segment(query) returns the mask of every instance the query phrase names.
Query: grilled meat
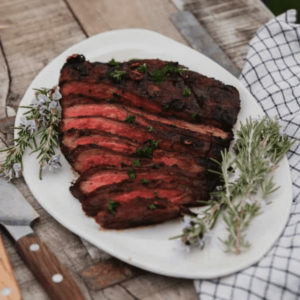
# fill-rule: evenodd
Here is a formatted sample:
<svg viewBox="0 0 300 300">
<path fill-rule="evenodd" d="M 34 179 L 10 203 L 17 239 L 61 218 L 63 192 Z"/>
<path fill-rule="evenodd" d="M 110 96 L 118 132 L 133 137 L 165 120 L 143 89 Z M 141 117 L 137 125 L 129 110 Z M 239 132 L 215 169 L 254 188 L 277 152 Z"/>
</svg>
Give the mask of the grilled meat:
<svg viewBox="0 0 300 300">
<path fill-rule="evenodd" d="M 87 215 L 94 216 L 96 221 L 105 228 L 123 228 L 158 223 L 177 217 L 191 205 L 197 205 L 198 200 L 207 200 L 218 181 L 217 175 L 207 171 L 216 167 L 210 158 L 219 159 L 221 150 L 228 148 L 233 136 L 232 132 L 240 107 L 239 93 L 235 88 L 187 69 L 177 63 L 163 61 L 158 59 L 134 60 L 122 63 L 113 61 L 109 63 L 90 63 L 81 55 L 70 56 L 62 69 L 59 84 L 62 95 L 62 120 L 59 128 L 61 149 L 72 166 L 80 175 L 70 189 L 73 195 L 81 201 L 83 209 Z"/>
</svg>

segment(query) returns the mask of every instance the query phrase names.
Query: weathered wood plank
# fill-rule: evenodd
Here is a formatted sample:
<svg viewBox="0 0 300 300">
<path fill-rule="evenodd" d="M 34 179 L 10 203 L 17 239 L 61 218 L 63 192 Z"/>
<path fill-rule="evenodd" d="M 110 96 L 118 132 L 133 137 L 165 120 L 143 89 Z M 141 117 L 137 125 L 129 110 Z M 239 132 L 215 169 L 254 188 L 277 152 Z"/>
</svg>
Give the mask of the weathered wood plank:
<svg viewBox="0 0 300 300">
<path fill-rule="evenodd" d="M 143 298 L 140 299 L 144 300 L 157 300 L 174 299 L 195 300 L 197 299 L 194 292 L 190 287 L 190 282 L 188 281 L 184 281 L 180 283 L 180 286 L 175 288 L 169 287 L 160 291 L 157 293 L 152 294 Z"/>
<path fill-rule="evenodd" d="M 21 300 L 21 293 L 18 285 L 15 278 L 11 265 L 6 253 L 2 239 L 1 234 L 0 237 L 0 275 L 1 273 L 0 280 L 0 289 L 2 293 L 1 292 L 0 299 L 3 300 Z"/>
<path fill-rule="evenodd" d="M 94 35 L 94 34 L 110 30 L 124 28 L 143 28 L 159 32 L 172 38 L 182 43 L 186 43 L 169 19 L 170 15 L 177 11 L 173 4 L 167 0 L 114 0 L 115 1 L 107 0 L 92 0 L 88 1 L 70 0 L 66 0 L 70 6 L 82 26 L 88 35 Z"/>
<path fill-rule="evenodd" d="M 165 277 L 166 276 L 161 276 L 150 273 L 145 273 L 145 274 L 124 282 L 120 284 L 132 295 L 138 299 L 149 299 L 156 294 L 156 297 L 162 297 L 162 290 L 164 293 L 168 293 L 168 291 L 172 291 L 174 297 L 170 298 L 169 299 L 184 299 L 179 297 L 178 297 L 182 288 L 185 290 L 189 290 L 190 299 L 194 300 L 198 298 L 197 297 L 194 291 L 191 287 L 191 281 L 182 279 Z M 167 299 L 169 298 L 165 298 L 163 299 Z"/>
<path fill-rule="evenodd" d="M 19 0 L 12 1 L 6 0 L 0 1 L 0 19 L 2 24 L 6 20 L 10 22 L 11 26 L 0 31 L 0 37 L 10 71 L 11 79 L 11 86 L 8 101 L 8 105 L 17 106 L 27 87 L 38 72 L 52 59 L 61 52 L 73 44 L 81 40 L 85 37 L 77 23 L 63 1 L 59 0 L 50 1 L 36 0 L 23 1 Z"/>
<path fill-rule="evenodd" d="M 98 263 L 97 264 L 85 269 L 80 274 L 87 283 L 89 288 L 95 290 L 110 286 L 124 281 L 129 278 L 136 276 L 136 274 L 140 273 L 141 271 L 122 262 L 116 259 L 112 258 Z"/>
<path fill-rule="evenodd" d="M 200 0 L 172 0 L 180 7 L 193 13 L 215 41 L 236 65 L 240 69 L 242 69 L 244 58 L 247 52 L 249 40 L 251 39 L 260 26 L 261 26 L 273 17 L 273 15 L 264 5 L 260 0 Z"/>
<path fill-rule="evenodd" d="M 229 58 L 225 53 L 212 38 L 208 33 L 205 28 L 201 25 L 192 13 L 188 11 L 179 11 L 171 16 L 171 20 L 178 30 L 189 43 L 192 47 L 205 55 L 209 57 L 222 66 L 234 75 L 238 76 L 240 72 Z"/>
<path fill-rule="evenodd" d="M 100 261 L 104 261 L 110 258 L 111 256 L 105 252 L 94 246 L 85 240 L 84 239 L 80 239 L 87 250 L 90 256 L 94 263 L 96 263 Z"/>
<path fill-rule="evenodd" d="M 0 40 L 0 83 L 1 81 L 0 90 L 0 118 L 2 118 L 6 116 L 6 100 L 8 96 L 10 83 L 10 79 L 8 67 L 4 53 L 4 50 Z"/>
<path fill-rule="evenodd" d="M 94 298 L 98 300 L 98 299 L 108 300 L 115 300 L 119 299 L 126 300 L 136 300 L 137 298 L 132 295 L 123 287 L 119 285 L 116 285 L 112 287 L 109 287 L 101 291 L 96 294 L 94 294 Z"/>
</svg>

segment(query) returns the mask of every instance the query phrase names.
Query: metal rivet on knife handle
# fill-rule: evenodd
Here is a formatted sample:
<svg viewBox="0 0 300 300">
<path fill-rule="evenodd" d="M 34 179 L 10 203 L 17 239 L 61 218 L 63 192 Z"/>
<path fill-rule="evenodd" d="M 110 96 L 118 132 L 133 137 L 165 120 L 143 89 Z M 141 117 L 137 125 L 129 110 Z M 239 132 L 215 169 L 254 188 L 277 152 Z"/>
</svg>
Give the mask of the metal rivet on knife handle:
<svg viewBox="0 0 300 300">
<path fill-rule="evenodd" d="M 1 295 L 5 296 L 9 296 L 11 293 L 11 289 L 7 287 L 3 287 L 5 288 L 2 288 L 1 293 Z"/>
<path fill-rule="evenodd" d="M 16 242 L 17 249 L 25 262 L 47 292 L 51 299 L 60 300 L 83 300 L 84 298 L 79 288 L 69 272 L 60 263 L 56 257 L 38 237 L 33 232 L 30 224 L 40 216 L 38 214 L 13 184 L 9 183 L 4 179 L 0 177 L 1 202 L 0 209 L 0 224 L 4 226 Z M 5 284 L 5 287 L 11 287 L 11 285 Z M 0 268 L 0 276 L 2 276 L 2 271 Z M 21 299 L 21 295 L 19 298 L 12 299 Z M 53 281 L 53 274 L 55 276 Z"/>
<path fill-rule="evenodd" d="M 31 251 L 35 251 L 34 252 L 39 250 L 40 249 L 39 245 L 35 243 L 36 244 L 32 244 L 29 246 L 29 250 Z"/>
<path fill-rule="evenodd" d="M 63 276 L 60 274 L 54 274 L 52 277 L 52 281 L 56 283 L 59 283 L 63 281 Z"/>
</svg>

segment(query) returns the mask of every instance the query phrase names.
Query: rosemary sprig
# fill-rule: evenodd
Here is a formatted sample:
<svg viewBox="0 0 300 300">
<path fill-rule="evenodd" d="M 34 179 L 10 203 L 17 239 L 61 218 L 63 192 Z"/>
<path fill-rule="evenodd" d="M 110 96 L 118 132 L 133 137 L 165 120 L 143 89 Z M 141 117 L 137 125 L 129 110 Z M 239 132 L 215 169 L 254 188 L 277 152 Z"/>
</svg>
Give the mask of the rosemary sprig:
<svg viewBox="0 0 300 300">
<path fill-rule="evenodd" d="M 0 166 L 0 174 L 6 177 L 10 180 L 15 177 L 16 178 L 20 177 L 21 171 L 23 168 L 22 162 L 22 158 L 26 148 L 28 147 L 32 148 L 31 142 L 33 138 L 31 134 L 31 127 L 24 125 L 26 124 L 22 124 L 17 128 L 19 132 L 18 138 L 14 139 L 15 145 L 9 147 L 0 151 L 1 152 L 8 152 L 5 160 Z"/>
<path fill-rule="evenodd" d="M 59 156 L 55 154 L 55 150 L 58 146 L 58 134 L 57 129 L 61 116 L 61 109 L 59 101 L 61 96 L 57 88 L 49 89 L 41 88 L 43 89 L 35 89 L 35 98 L 29 106 L 23 106 L 26 110 L 21 119 L 20 125 L 15 128 L 17 131 L 17 137 L 14 141 L 14 145 L 3 150 L 0 152 L 8 152 L 5 160 L 0 166 L 0 173 L 10 179 L 15 177 L 19 177 L 23 168 L 22 158 L 27 147 L 32 149 L 32 153 L 37 152 L 38 153 L 37 157 L 40 165 L 39 177 L 42 178 L 42 171 L 46 169 L 53 170 L 60 167 Z"/>
<path fill-rule="evenodd" d="M 233 252 L 237 255 L 244 249 L 250 246 L 246 233 L 249 226 L 254 217 L 260 213 L 262 204 L 261 199 L 264 199 L 279 188 L 274 185 L 273 178 L 270 174 L 277 168 L 279 162 L 289 149 L 293 143 L 285 136 L 280 135 L 280 127 L 277 121 L 266 118 L 259 120 L 246 119 L 245 124 L 241 124 L 241 128 L 236 133 L 236 141 L 234 145 L 232 154 L 226 150 L 221 153 L 222 158 L 220 162 L 214 160 L 217 165 L 219 170 L 210 170 L 220 176 L 222 184 L 211 194 L 211 198 L 207 207 L 201 214 L 193 217 L 189 217 L 185 219 L 185 226 L 181 235 L 174 238 L 180 237 L 186 245 L 195 245 L 204 246 L 205 237 L 210 230 L 214 227 L 221 212 L 227 231 L 227 237 L 223 242 L 226 247 L 226 251 Z"/>
</svg>

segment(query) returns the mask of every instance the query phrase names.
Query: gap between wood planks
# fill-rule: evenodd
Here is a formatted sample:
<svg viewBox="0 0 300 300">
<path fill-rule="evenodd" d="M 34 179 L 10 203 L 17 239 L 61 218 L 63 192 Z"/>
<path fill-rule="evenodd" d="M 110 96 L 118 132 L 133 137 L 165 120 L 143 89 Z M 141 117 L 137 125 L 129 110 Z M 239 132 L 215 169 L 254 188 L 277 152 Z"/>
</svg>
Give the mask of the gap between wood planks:
<svg viewBox="0 0 300 300">
<path fill-rule="evenodd" d="M 63 0 L 69 10 L 77 23 L 81 29 L 83 33 L 84 33 L 86 37 L 90 37 L 89 36 L 84 27 L 79 20 L 77 16 L 74 12 L 68 1 L 69 0 Z"/>
<path fill-rule="evenodd" d="M 0 38 L 0 66 L 3 71 L 1 71 L 1 75 L 0 76 L 1 80 L 0 93 L 0 119 L 6 117 L 7 115 L 6 109 L 6 105 L 7 99 L 9 95 L 11 84 L 11 77 L 10 70 L 5 54 L 4 48 Z"/>
</svg>

